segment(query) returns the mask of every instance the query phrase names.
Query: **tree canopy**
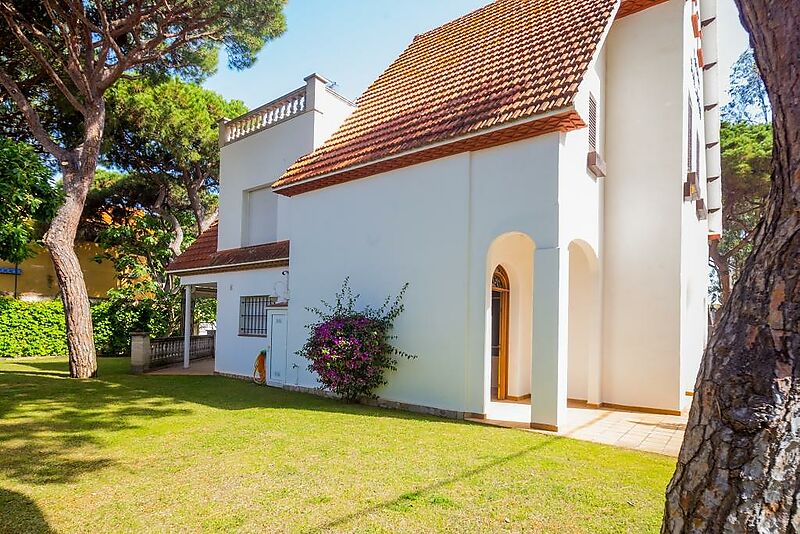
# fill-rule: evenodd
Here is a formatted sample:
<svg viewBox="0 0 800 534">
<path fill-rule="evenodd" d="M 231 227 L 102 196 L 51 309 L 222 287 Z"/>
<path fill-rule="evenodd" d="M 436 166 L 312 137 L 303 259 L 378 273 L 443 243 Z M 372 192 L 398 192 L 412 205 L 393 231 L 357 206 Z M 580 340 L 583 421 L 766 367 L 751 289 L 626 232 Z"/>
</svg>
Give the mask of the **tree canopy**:
<svg viewBox="0 0 800 534">
<path fill-rule="evenodd" d="M 723 233 L 721 239 L 710 243 L 711 264 L 716 274 L 712 288 L 712 298 L 723 304 L 728 299 L 735 281 L 752 249 L 752 242 L 757 225 L 762 216 L 770 186 L 772 148 L 771 109 L 766 89 L 758 71 L 752 49 L 748 49 L 737 60 L 730 73 L 730 101 L 724 108 L 720 135 L 721 145 L 722 182 L 723 201 L 722 205 Z"/>
<path fill-rule="evenodd" d="M 194 223 L 198 233 L 207 228 L 216 216 L 216 193 L 219 183 L 219 162 L 218 123 L 221 119 L 237 116 L 246 112 L 246 107 L 239 101 L 227 101 L 220 95 L 197 85 L 173 78 L 161 83 L 152 83 L 148 80 L 123 80 L 109 91 L 107 135 L 102 158 L 107 164 L 144 178 L 154 190 L 163 190 L 162 208 L 166 210 L 183 209 L 176 205 L 175 190 L 181 189 L 195 217 Z"/>
<path fill-rule="evenodd" d="M 65 309 L 71 377 L 94 377 L 97 368 L 88 297 L 82 273 L 74 251 L 74 242 L 87 196 L 94 178 L 104 134 L 106 114 L 105 96 L 107 91 L 124 76 L 160 78 L 174 76 L 197 81 L 215 72 L 221 48 L 225 49 L 228 66 L 241 69 L 252 64 L 264 44 L 284 31 L 283 0 L 40 0 L 9 0 L 0 2 L 0 23 L 6 29 L 0 33 L 0 84 L 4 92 L 0 107 L 0 124 L 10 131 L 25 130 L 15 135 L 33 139 L 59 163 L 63 179 L 64 201 L 57 211 L 44 237 L 54 265 Z"/>
<path fill-rule="evenodd" d="M 757 66 L 752 48 L 744 51 L 734 64 L 731 71 L 729 92 L 730 100 L 723 110 L 723 119 L 728 122 L 767 123 L 771 121 L 772 110 L 768 95 Z"/>
<path fill-rule="evenodd" d="M 721 240 L 712 242 L 710 248 L 712 264 L 717 272 L 719 283 L 719 301 L 724 302 L 730 293 L 731 289 L 752 249 L 752 243 L 756 228 L 762 216 L 771 184 L 770 179 L 772 151 L 772 124 L 740 123 L 722 123 L 720 135 L 722 161 L 723 223 L 723 234 Z"/>
<path fill-rule="evenodd" d="M 61 201 L 60 190 L 51 183 L 52 172 L 42 161 L 39 154 L 28 144 L 0 137 L 0 197 L 3 206 L 0 212 L 0 259 L 14 263 L 19 263 L 34 254 L 30 246 L 38 236 L 41 223 L 49 222 Z"/>
</svg>

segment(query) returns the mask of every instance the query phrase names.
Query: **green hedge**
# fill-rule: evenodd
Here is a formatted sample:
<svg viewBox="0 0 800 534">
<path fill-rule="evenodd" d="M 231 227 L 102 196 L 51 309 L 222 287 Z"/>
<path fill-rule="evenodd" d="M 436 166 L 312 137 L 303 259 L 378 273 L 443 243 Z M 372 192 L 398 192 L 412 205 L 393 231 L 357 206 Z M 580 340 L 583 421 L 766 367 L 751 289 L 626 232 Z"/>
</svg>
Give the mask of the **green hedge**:
<svg viewBox="0 0 800 534">
<path fill-rule="evenodd" d="M 117 299 L 114 298 L 97 302 L 92 305 L 92 316 L 94 337 L 97 353 L 107 355 L 118 355 L 127 354 L 130 349 L 130 332 L 150 332 L 156 335 L 161 335 L 160 331 L 151 326 L 151 318 L 157 313 L 154 308 L 152 299 L 135 300 Z"/>
<path fill-rule="evenodd" d="M 0 357 L 49 356 L 67 354 L 64 313 L 62 303 L 58 300 L 35 302 L 26 302 L 0 296 Z M 125 354 L 129 351 L 131 331 L 146 330 L 154 308 L 149 302 L 143 301 L 133 303 L 116 300 L 105 300 L 93 303 L 91 309 L 94 332 L 95 343 L 98 354 L 109 355 Z"/>
<path fill-rule="evenodd" d="M 67 353 L 63 307 L 61 301 L 25 302 L 9 298 L 0 298 L 0 356 L 5 357 L 38 356 L 61 355 Z"/>
</svg>

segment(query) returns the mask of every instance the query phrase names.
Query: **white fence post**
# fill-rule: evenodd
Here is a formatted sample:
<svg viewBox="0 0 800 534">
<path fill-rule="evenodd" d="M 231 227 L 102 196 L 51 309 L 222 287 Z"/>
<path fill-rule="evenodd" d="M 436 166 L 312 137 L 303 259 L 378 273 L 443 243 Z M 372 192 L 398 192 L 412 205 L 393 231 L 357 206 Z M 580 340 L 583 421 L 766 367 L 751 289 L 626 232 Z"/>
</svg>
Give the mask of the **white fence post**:
<svg viewBox="0 0 800 534">
<path fill-rule="evenodd" d="M 189 368 L 190 364 L 191 341 L 193 324 L 193 313 L 192 290 L 192 286 L 188 285 L 185 288 L 184 332 L 184 353 L 183 368 Z"/>
</svg>

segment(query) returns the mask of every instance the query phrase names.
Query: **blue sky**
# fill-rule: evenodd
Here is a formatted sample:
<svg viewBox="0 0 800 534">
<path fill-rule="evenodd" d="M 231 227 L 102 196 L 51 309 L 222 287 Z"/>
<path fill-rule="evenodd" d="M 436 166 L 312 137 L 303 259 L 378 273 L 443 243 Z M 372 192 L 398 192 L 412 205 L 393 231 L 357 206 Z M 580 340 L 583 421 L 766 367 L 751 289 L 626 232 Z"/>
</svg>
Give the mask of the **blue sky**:
<svg viewBox="0 0 800 534">
<path fill-rule="evenodd" d="M 414 36 L 487 4 L 489 0 L 289 0 L 286 10 L 287 30 L 283 36 L 265 46 L 253 67 L 243 71 L 232 71 L 226 68 L 223 57 L 218 74 L 206 81 L 205 86 L 231 98 L 241 99 L 250 108 L 254 108 L 302 85 L 304 77 L 313 72 L 318 72 L 337 83 L 337 91 L 352 99 L 357 98 L 412 40 Z M 725 73 L 747 46 L 747 37 L 739 22 L 733 0 L 719 0 L 720 44 L 720 65 Z"/>
</svg>

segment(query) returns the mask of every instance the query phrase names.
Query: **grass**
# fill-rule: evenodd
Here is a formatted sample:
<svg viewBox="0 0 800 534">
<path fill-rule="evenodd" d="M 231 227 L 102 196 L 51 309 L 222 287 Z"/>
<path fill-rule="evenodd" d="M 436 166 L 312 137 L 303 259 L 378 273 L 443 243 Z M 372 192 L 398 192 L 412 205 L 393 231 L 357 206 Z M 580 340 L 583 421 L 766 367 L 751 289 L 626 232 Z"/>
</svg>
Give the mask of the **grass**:
<svg viewBox="0 0 800 534">
<path fill-rule="evenodd" d="M 68 380 L 64 359 L 0 360 L 0 532 L 248 531 L 423 532 L 435 531 L 650 532 L 658 530 L 665 486 L 675 463 L 671 458 L 516 430 L 508 430 L 338 402 L 220 377 L 129 376 L 127 359 L 101 359 L 99 379 L 87 381 Z"/>
</svg>

